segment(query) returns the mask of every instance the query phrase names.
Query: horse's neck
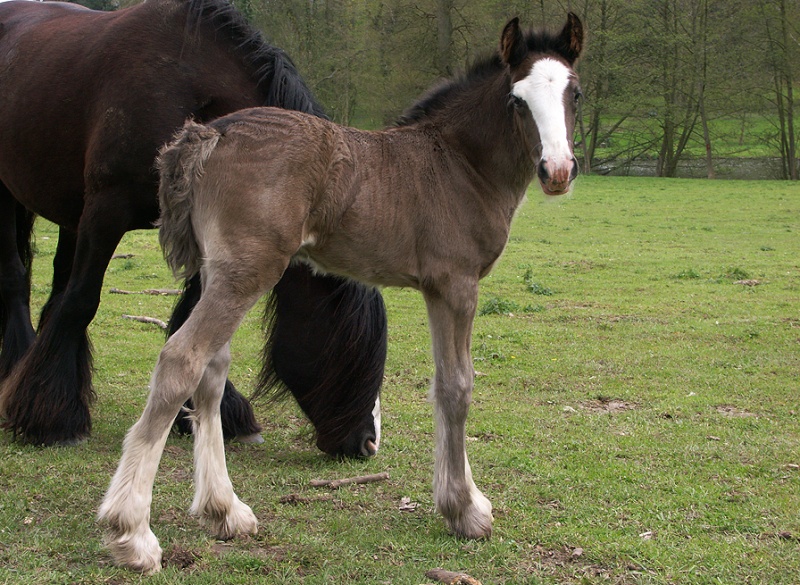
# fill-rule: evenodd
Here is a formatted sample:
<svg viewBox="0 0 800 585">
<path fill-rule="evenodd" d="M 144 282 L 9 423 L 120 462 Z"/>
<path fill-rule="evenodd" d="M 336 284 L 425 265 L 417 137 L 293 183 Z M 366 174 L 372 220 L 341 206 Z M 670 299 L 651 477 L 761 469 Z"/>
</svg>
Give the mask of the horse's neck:
<svg viewBox="0 0 800 585">
<path fill-rule="evenodd" d="M 471 105 L 460 109 L 455 108 L 446 116 L 440 130 L 443 139 L 451 149 L 461 154 L 479 175 L 491 183 L 498 193 L 504 193 L 521 201 L 525 190 L 534 177 L 533 146 L 526 136 L 524 126 L 509 104 L 510 86 L 504 78 L 491 80 L 473 89 L 475 94 L 462 102 Z"/>
</svg>

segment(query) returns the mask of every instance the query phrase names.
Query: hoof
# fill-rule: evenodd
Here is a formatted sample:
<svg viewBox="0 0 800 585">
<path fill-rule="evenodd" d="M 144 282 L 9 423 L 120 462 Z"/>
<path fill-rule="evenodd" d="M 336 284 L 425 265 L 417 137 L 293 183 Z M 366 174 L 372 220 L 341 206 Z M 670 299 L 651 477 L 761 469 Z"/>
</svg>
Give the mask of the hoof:
<svg viewBox="0 0 800 585">
<path fill-rule="evenodd" d="M 493 517 L 492 514 L 492 506 L 488 499 L 479 492 L 473 495 L 472 501 L 468 507 L 451 516 L 445 516 L 445 520 L 451 533 L 459 537 L 470 539 L 487 539 L 491 537 Z"/>
<path fill-rule="evenodd" d="M 249 444 L 259 444 L 264 443 L 264 440 L 260 433 L 255 433 L 248 435 L 240 435 L 236 436 L 235 440 L 240 443 Z"/>
<path fill-rule="evenodd" d="M 57 441 L 52 444 L 53 447 L 66 447 L 64 448 L 77 447 L 86 444 L 88 441 L 88 437 L 84 436 L 83 436 Z"/>
<path fill-rule="evenodd" d="M 232 503 L 227 513 L 223 515 L 218 515 L 214 513 L 206 513 L 200 515 L 201 521 L 218 539 L 225 541 L 230 540 L 240 534 L 256 534 L 258 527 L 258 521 L 251 508 L 242 502 L 234 494 Z"/>
<path fill-rule="evenodd" d="M 152 574 L 161 570 L 162 551 L 154 534 L 147 527 L 145 530 L 132 533 L 123 533 L 113 530 L 109 531 L 105 540 L 105 544 L 117 565 L 145 574 Z"/>
</svg>

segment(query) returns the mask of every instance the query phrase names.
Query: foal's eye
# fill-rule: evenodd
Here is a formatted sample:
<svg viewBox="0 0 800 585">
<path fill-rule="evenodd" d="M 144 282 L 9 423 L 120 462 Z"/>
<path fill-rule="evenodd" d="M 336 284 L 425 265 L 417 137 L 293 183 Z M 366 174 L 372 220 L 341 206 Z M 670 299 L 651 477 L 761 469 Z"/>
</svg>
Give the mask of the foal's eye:
<svg viewBox="0 0 800 585">
<path fill-rule="evenodd" d="M 574 101 L 576 105 L 578 104 L 583 97 L 583 93 L 580 89 L 576 89 L 574 95 Z"/>
</svg>

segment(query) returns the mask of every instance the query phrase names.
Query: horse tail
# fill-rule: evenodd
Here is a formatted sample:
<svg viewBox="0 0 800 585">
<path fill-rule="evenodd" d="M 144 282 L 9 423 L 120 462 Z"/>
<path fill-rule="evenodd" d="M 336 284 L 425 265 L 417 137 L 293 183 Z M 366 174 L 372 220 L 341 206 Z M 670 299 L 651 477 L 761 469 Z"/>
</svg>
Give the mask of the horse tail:
<svg viewBox="0 0 800 585">
<path fill-rule="evenodd" d="M 159 224 L 159 238 L 166 260 L 176 277 L 181 278 L 188 278 L 200 272 L 201 254 L 192 223 L 192 214 L 194 203 L 194 190 L 198 180 L 202 177 L 205 163 L 213 151 L 220 137 L 220 133 L 212 128 L 188 120 L 174 141 L 161 150 L 156 162 L 160 175 L 160 182 L 158 194 L 161 213 Z"/>
</svg>

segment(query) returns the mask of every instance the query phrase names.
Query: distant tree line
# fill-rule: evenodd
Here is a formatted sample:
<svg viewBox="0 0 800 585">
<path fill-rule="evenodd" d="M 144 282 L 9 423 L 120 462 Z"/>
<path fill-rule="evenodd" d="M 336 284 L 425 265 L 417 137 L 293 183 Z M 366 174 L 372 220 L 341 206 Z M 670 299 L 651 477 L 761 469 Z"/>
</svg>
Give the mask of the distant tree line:
<svg viewBox="0 0 800 585">
<path fill-rule="evenodd" d="M 576 136 L 576 153 L 580 153 L 585 172 L 603 172 L 641 160 L 653 161 L 657 176 L 676 176 L 679 162 L 688 158 L 704 160 L 709 178 L 715 176 L 715 160 L 720 157 L 774 157 L 781 178 L 798 180 L 798 151 L 797 94 L 800 81 L 800 2 L 794 0 L 266 0 L 232 0 L 235 4 L 271 42 L 287 50 L 329 113 L 339 122 L 367 127 L 388 125 L 423 91 L 439 78 L 456 74 L 478 56 L 496 48 L 504 22 L 514 16 L 533 26 L 560 27 L 568 10 L 580 15 L 588 32 L 587 50 L 578 67 L 584 94 Z M 80 0 L 93 7 L 114 8 L 116 0 Z M 124 6 L 136 0 L 120 0 Z"/>
</svg>

